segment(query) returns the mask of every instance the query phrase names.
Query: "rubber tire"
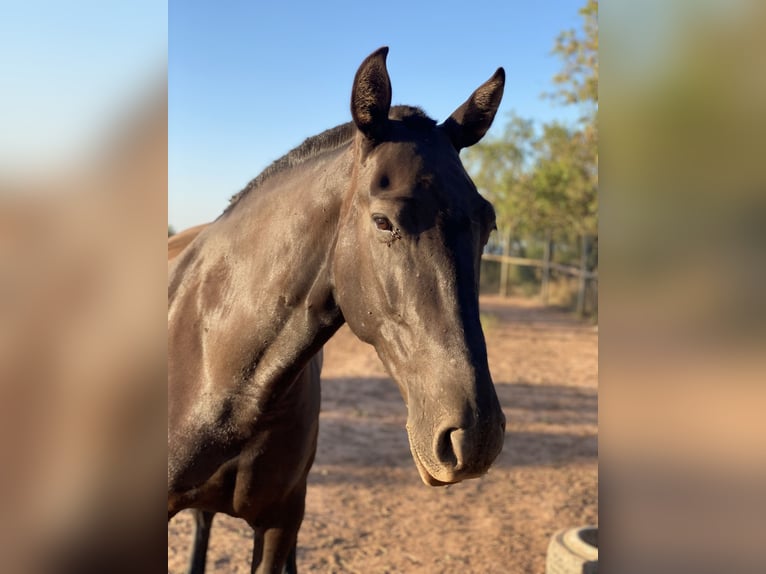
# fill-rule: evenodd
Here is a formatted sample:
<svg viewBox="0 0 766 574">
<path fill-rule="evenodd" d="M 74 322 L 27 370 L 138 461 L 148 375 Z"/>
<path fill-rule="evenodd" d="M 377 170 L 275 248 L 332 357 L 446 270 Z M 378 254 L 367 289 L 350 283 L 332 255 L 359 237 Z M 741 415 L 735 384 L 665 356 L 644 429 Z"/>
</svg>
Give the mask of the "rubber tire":
<svg viewBox="0 0 766 574">
<path fill-rule="evenodd" d="M 561 530 L 552 537 L 548 547 L 545 574 L 597 574 L 598 568 L 598 529 L 594 526 Z"/>
</svg>

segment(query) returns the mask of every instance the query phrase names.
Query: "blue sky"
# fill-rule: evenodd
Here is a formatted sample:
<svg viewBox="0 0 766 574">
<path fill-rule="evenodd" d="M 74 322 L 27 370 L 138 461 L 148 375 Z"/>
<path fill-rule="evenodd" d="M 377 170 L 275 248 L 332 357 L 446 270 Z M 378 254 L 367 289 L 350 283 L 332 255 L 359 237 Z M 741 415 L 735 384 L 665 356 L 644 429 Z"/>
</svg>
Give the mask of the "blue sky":
<svg viewBox="0 0 766 574">
<path fill-rule="evenodd" d="M 228 198 L 273 161 L 313 134 L 350 120 L 349 99 L 354 72 L 365 57 L 380 46 L 389 45 L 388 69 L 392 80 L 394 103 L 418 105 L 437 120 L 443 120 L 501 65 L 507 72 L 505 96 L 492 133 L 500 133 L 509 111 L 544 122 L 555 118 L 573 123 L 578 111 L 539 98 L 541 93 L 552 89 L 551 77 L 560 69 L 560 62 L 549 53 L 560 30 L 580 27 L 578 11 L 584 0 L 555 0 L 543 2 L 498 1 L 422 2 L 393 0 L 379 4 L 343 1 L 305 2 L 211 2 L 170 0 L 168 18 L 169 140 L 168 221 L 178 230 L 216 218 L 226 205 Z"/>
</svg>

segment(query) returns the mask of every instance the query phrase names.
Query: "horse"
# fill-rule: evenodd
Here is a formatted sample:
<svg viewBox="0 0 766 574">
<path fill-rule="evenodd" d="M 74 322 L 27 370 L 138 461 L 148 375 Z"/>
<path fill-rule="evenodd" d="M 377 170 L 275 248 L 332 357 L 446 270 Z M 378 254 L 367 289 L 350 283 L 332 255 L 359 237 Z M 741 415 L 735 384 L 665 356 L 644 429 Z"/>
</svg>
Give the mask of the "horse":
<svg viewBox="0 0 766 574">
<path fill-rule="evenodd" d="M 387 46 L 367 56 L 356 72 L 351 89 L 351 121 L 314 136 L 272 164 L 240 191 L 216 220 L 197 235 L 169 268 L 168 301 L 168 519 L 183 508 L 219 509 L 244 519 L 262 536 L 263 543 L 253 561 L 252 572 L 281 572 L 295 543 L 303 515 L 305 490 L 299 480 L 314 446 L 305 442 L 307 419 L 297 402 L 302 393 L 298 375 L 344 322 L 361 341 L 371 344 L 402 394 L 408 412 L 406 426 L 412 458 L 422 481 L 429 486 L 447 485 L 484 475 L 504 447 L 505 420 L 491 377 L 479 314 L 478 285 L 481 252 L 495 226 L 494 209 L 479 193 L 460 161 L 459 151 L 478 142 L 491 126 L 502 97 L 506 75 L 501 67 L 441 124 L 414 106 L 391 106 L 392 88 L 386 65 Z M 258 475 L 258 480 L 241 481 L 231 462 Z"/>
<path fill-rule="evenodd" d="M 292 415 L 314 423 L 305 425 L 305 433 L 301 440 L 310 446 L 309 456 L 299 480 L 299 488 L 305 492 L 307 479 L 315 455 L 318 436 L 318 419 L 320 403 L 320 379 L 323 357 L 321 349 L 310 361 L 306 368 L 298 376 L 295 386 L 303 395 L 294 404 Z M 205 507 L 209 510 L 191 509 L 195 527 L 187 574 L 204 574 L 210 535 L 215 512 L 226 512 L 227 506 L 224 495 L 224 500 L 212 498 Z M 229 478 L 248 490 L 258 487 L 259 476 L 257 470 L 240 463 L 240 457 L 243 461 L 252 456 L 253 449 L 259 449 L 257 440 L 243 450 L 236 461 L 231 461 L 226 472 L 237 475 Z M 191 243 L 208 224 L 202 224 L 185 230 L 168 238 L 168 264 L 171 265 L 179 254 Z M 261 558 L 263 550 L 263 531 L 255 530 L 253 534 L 253 563 L 256 564 Z M 297 573 L 296 554 L 295 544 L 288 555 L 285 567 L 287 574 Z"/>
<path fill-rule="evenodd" d="M 203 229 L 210 224 L 202 224 L 184 230 L 168 238 L 168 264 L 170 265 L 181 251 L 196 238 Z"/>
</svg>

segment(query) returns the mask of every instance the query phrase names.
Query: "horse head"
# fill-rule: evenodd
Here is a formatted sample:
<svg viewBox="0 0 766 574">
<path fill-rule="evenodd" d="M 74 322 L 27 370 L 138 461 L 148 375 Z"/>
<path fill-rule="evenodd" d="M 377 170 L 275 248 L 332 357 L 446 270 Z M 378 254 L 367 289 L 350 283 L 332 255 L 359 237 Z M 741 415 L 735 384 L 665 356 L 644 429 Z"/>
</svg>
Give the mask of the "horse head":
<svg viewBox="0 0 766 574">
<path fill-rule="evenodd" d="M 357 336 L 373 346 L 402 393 L 408 409 L 407 428 L 412 455 L 424 483 L 431 485 L 449 484 L 484 474 L 503 448 L 505 421 L 491 378 L 479 312 L 478 292 L 480 255 L 496 222 L 492 205 L 480 195 L 461 162 L 458 151 L 479 141 L 490 127 L 502 97 L 505 76 L 502 67 L 445 121 L 439 125 L 417 108 L 391 105 L 391 85 L 386 66 L 387 47 L 369 55 L 357 71 L 352 90 L 351 109 L 356 130 L 351 185 L 344 200 L 333 263 L 335 297 L 346 321 Z"/>
</svg>

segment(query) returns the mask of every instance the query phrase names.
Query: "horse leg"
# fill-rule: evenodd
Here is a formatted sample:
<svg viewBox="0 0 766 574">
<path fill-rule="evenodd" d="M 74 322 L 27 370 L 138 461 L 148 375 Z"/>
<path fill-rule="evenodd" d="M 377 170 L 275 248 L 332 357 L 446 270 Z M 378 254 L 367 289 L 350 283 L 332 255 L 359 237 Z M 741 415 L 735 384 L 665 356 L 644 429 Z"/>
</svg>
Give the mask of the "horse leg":
<svg viewBox="0 0 766 574">
<path fill-rule="evenodd" d="M 297 542 L 290 550 L 285 568 L 285 574 L 297 574 Z"/>
<path fill-rule="evenodd" d="M 195 530 L 191 557 L 189 563 L 188 574 L 204 574 L 206 565 L 206 559 L 211 527 L 215 513 L 196 509 L 192 510 L 195 521 Z"/>
<path fill-rule="evenodd" d="M 296 555 L 297 534 L 303 518 L 305 502 L 305 490 L 299 495 L 293 497 L 291 501 L 280 508 L 278 521 L 270 522 L 269 526 L 261 529 L 255 527 L 254 546 L 251 574 L 297 574 Z"/>
<path fill-rule="evenodd" d="M 253 557 L 251 573 L 256 573 L 257 566 L 263 562 L 264 542 L 264 535 L 262 531 L 257 530 L 254 532 Z M 284 567 L 284 574 L 297 574 L 297 569 L 296 552 L 297 546 L 295 543 L 290 550 L 287 557 L 286 563 Z"/>
</svg>

